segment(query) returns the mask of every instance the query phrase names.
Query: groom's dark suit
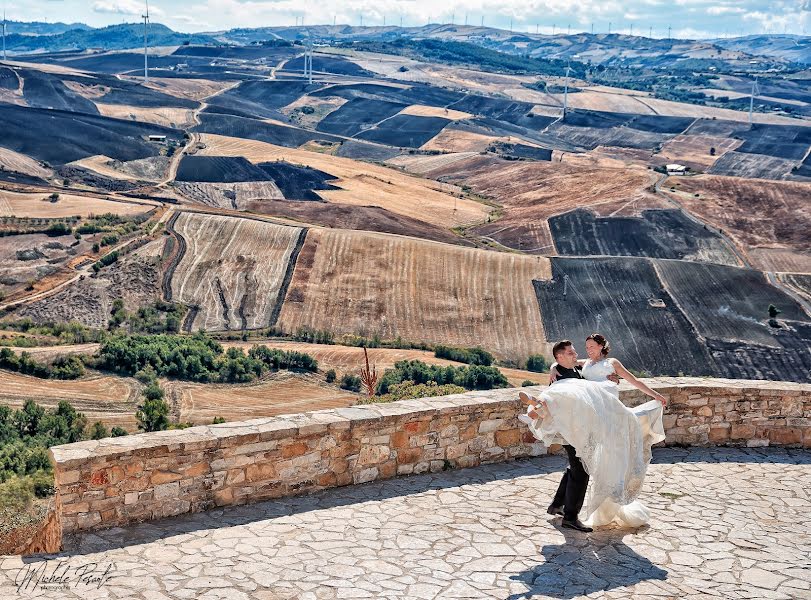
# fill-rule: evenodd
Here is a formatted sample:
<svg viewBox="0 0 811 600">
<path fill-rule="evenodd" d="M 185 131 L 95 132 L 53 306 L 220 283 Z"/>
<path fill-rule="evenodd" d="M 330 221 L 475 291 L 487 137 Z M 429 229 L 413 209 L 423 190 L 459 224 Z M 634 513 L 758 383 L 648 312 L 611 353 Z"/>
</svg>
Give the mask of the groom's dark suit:
<svg viewBox="0 0 811 600">
<path fill-rule="evenodd" d="M 569 466 L 564 473 L 552 503 L 553 507 L 563 507 L 564 519 L 572 521 L 576 520 L 583 505 L 589 477 L 580 459 L 576 455 L 575 447 L 564 443 L 563 447 L 568 456 Z M 583 379 L 579 365 L 571 369 L 557 365 L 558 379 L 572 378 Z"/>
</svg>

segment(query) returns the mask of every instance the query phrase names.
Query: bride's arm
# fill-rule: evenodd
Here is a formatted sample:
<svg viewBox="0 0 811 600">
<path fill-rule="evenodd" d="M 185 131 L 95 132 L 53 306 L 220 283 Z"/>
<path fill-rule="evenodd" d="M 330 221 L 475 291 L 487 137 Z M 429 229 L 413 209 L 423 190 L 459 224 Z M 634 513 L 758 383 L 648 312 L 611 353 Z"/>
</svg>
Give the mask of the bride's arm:
<svg viewBox="0 0 811 600">
<path fill-rule="evenodd" d="M 663 406 L 667 404 L 667 399 L 661 394 L 651 389 L 644 383 L 640 381 L 622 365 L 620 361 L 616 359 L 611 359 L 611 362 L 614 367 L 616 373 L 633 386 L 642 391 L 647 395 L 661 402 Z"/>
</svg>

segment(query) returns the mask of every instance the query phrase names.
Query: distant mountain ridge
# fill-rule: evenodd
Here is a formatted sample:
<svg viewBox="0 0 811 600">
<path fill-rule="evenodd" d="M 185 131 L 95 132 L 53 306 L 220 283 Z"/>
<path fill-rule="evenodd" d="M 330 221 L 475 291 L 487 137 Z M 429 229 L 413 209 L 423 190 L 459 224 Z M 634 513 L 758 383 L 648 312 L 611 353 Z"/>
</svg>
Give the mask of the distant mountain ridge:
<svg viewBox="0 0 811 600">
<path fill-rule="evenodd" d="M 151 24 L 149 30 L 150 44 L 156 46 L 178 45 L 187 42 L 195 44 L 228 44 L 247 45 L 268 40 L 359 41 L 391 42 L 403 38 L 415 40 L 426 39 L 470 43 L 509 54 L 548 59 L 575 60 L 597 64 L 624 66 L 665 66 L 680 65 L 684 68 L 706 68 L 714 63 L 738 68 L 747 67 L 756 59 L 777 65 L 796 64 L 811 64 L 811 37 L 780 35 L 767 35 L 707 40 L 652 38 L 619 34 L 591 34 L 585 33 L 550 35 L 521 33 L 488 27 L 446 24 L 430 24 L 418 27 L 358 27 L 346 25 L 321 25 L 290 27 L 237 28 L 225 31 L 194 34 L 179 33 L 161 24 Z M 90 48 L 101 48 L 109 50 L 135 48 L 143 45 L 143 29 L 140 23 L 124 24 L 95 29 L 82 24 L 15 23 L 7 40 L 7 48 L 14 53 L 49 52 Z"/>
<path fill-rule="evenodd" d="M 89 30 L 94 28 L 82 23 L 65 23 L 59 22 L 55 23 L 39 22 L 25 22 L 8 20 L 6 23 L 6 29 L 7 35 L 17 34 L 26 35 L 57 35 L 72 30 Z"/>
</svg>

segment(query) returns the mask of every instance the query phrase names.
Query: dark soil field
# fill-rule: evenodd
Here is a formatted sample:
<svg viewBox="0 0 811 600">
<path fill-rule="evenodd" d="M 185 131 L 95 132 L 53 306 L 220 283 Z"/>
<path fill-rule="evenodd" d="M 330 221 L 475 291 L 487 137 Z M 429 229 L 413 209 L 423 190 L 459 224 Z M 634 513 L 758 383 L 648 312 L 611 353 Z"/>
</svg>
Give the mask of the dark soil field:
<svg viewBox="0 0 811 600">
<path fill-rule="evenodd" d="M 811 178 L 811 151 L 796 171 L 794 171 L 794 175 L 801 178 Z"/>
<path fill-rule="evenodd" d="M 719 376 L 727 378 L 748 379 L 762 379 L 811 383 L 811 327 L 802 326 L 795 332 L 777 333 L 776 338 L 783 346 L 777 347 L 711 339 L 707 339 L 707 347 L 713 359 Z"/>
<path fill-rule="evenodd" d="M 638 115 L 629 122 L 627 126 L 636 130 L 654 133 L 677 134 L 682 133 L 696 120 L 691 117 L 680 117 L 653 115 Z"/>
<path fill-rule="evenodd" d="M 769 346 L 781 346 L 768 322 L 768 305 L 773 304 L 782 311 L 781 318 L 805 322 L 811 320 L 796 301 L 781 290 L 769 284 L 762 272 L 749 269 L 679 261 L 659 261 L 655 264 L 665 286 L 701 335 L 710 338 L 747 342 Z"/>
<path fill-rule="evenodd" d="M 740 153 L 758 154 L 796 161 L 802 160 L 806 155 L 811 145 L 811 127 L 770 125 L 762 124 L 754 124 L 752 129 L 738 133 L 737 136 L 745 141 L 736 151 Z"/>
<path fill-rule="evenodd" d="M 241 157 L 203 156 L 188 155 L 183 157 L 177 170 L 176 181 L 193 182 L 226 183 L 258 181 L 267 181 L 273 179 L 269 174 L 246 159 Z"/>
<path fill-rule="evenodd" d="M 358 134 L 357 138 L 378 142 L 392 146 L 418 148 L 439 133 L 451 120 L 439 117 L 425 117 L 406 115 L 397 115 L 381 123 L 373 129 L 366 130 Z"/>
<path fill-rule="evenodd" d="M 539 148 L 522 144 L 501 143 L 494 146 L 493 151 L 502 156 L 543 161 L 551 161 L 552 157 L 552 149 Z"/>
<path fill-rule="evenodd" d="M 706 375 L 714 372 L 706 351 L 690 323 L 662 285 L 650 260 L 635 258 L 611 258 L 577 259 L 552 257 L 552 281 L 534 281 L 546 338 L 550 340 L 569 339 L 573 341 L 578 352 L 584 355 L 584 339 L 596 330 L 610 339 L 613 355 L 621 360 L 626 367 L 659 375 Z M 653 298 L 664 301 L 664 308 L 650 304 Z"/>
<path fill-rule="evenodd" d="M 181 131 L 155 125 L 71 112 L 29 108 L 0 104 L 0 145 L 20 153 L 54 165 L 60 165 L 90 156 L 101 154 L 120 161 L 127 161 L 159 155 L 159 145 L 146 142 L 143 138 L 150 134 L 160 134 L 179 142 L 184 137 Z"/>
<path fill-rule="evenodd" d="M 321 197 L 312 190 L 336 190 L 340 188 L 325 182 L 337 179 L 328 173 L 313 168 L 295 165 L 282 161 L 258 164 L 257 166 L 269 176 L 279 188 L 286 200 L 299 200 L 322 201 Z"/>
<path fill-rule="evenodd" d="M 735 121 L 708 119 L 697 119 L 684 133 L 691 135 L 731 137 L 740 132 L 748 130 L 748 123 Z"/>
<path fill-rule="evenodd" d="M 781 180 L 787 178 L 796 165 L 796 161 L 770 156 L 731 151 L 726 153 L 714 163 L 707 173 L 717 175 L 722 175 L 746 178 Z"/>
<path fill-rule="evenodd" d="M 7 67 L 0 67 L 0 89 L 13 90 L 18 90 L 20 87 L 20 80 L 15 70 Z"/>
<path fill-rule="evenodd" d="M 378 100 L 374 99 L 354 98 L 336 110 L 330 113 L 318 123 L 316 130 L 332 134 L 350 137 L 372 127 L 376 123 L 393 116 L 400 112 L 406 105 L 399 103 Z"/>
<path fill-rule="evenodd" d="M 789 285 L 810 302 L 811 302 L 811 274 L 791 274 L 787 273 L 780 275 L 780 279 Z"/>
<path fill-rule="evenodd" d="M 331 57 L 315 54 L 312 59 L 312 66 L 313 72 L 328 73 L 358 77 L 374 77 L 375 74 L 364 69 L 357 64 L 343 57 Z M 287 62 L 283 67 L 283 71 L 290 72 L 303 72 L 304 68 L 304 57 L 297 57 Z"/>
<path fill-rule="evenodd" d="M 628 127 L 612 127 L 608 125 L 597 127 L 573 126 L 567 117 L 566 122 L 558 122 L 551 125 L 547 128 L 547 132 L 570 144 L 591 150 L 599 146 L 612 146 L 653 150 L 657 149 L 668 140 L 672 138 L 674 134 L 666 134 L 639 130 Z"/>
<path fill-rule="evenodd" d="M 193 131 L 257 140 L 291 148 L 295 148 L 311 140 L 319 140 L 336 142 L 342 139 L 325 133 L 310 131 L 298 128 L 278 125 L 252 119 L 220 114 L 200 114 L 201 124 L 195 127 Z"/>
<path fill-rule="evenodd" d="M 295 55 L 301 50 L 292 46 L 282 47 L 250 46 L 243 47 L 239 46 L 181 46 L 171 55 L 211 58 L 222 58 L 244 60 L 257 60 L 264 59 L 269 62 L 282 60 Z"/>
<path fill-rule="evenodd" d="M 558 253 L 562 255 L 579 256 L 639 256 L 643 257 L 681 259 L 737 264 L 735 257 L 721 237 L 692 221 L 679 210 L 643 210 L 640 217 L 600 217 L 590 210 L 578 209 L 548 219 L 550 228 Z"/>
<path fill-rule="evenodd" d="M 634 115 L 622 113 L 603 112 L 584 110 L 573 110 L 567 111 L 566 118 L 561 122 L 572 127 L 577 127 L 603 129 L 607 129 L 617 127 L 628 124 L 634 117 Z"/>
<path fill-rule="evenodd" d="M 89 55 L 79 55 L 79 57 L 61 58 L 57 60 L 50 58 L 42 59 L 42 62 L 57 64 L 75 69 L 101 73 L 120 73 L 140 69 L 143 74 L 144 61 L 143 53 L 118 52 L 109 54 Z M 188 63 L 187 58 L 167 56 L 149 56 L 149 68 L 166 68 L 175 66 L 179 63 Z"/>
<path fill-rule="evenodd" d="M 533 107 L 530 103 L 480 96 L 471 94 L 448 106 L 447 108 L 461 111 L 481 116 L 485 116 L 515 124 L 522 124 L 526 116 Z"/>
<path fill-rule="evenodd" d="M 363 160 L 383 162 L 400 154 L 400 149 L 352 140 L 344 140 L 337 149 L 336 155 L 342 157 L 359 160 Z"/>
<path fill-rule="evenodd" d="M 358 98 L 376 98 L 380 100 L 409 104 L 419 104 L 440 107 L 448 107 L 464 98 L 465 94 L 432 86 L 422 85 L 413 85 L 408 88 L 404 88 L 374 84 L 351 84 L 330 86 L 311 95 L 318 96 L 339 96 L 347 99 Z"/>
<path fill-rule="evenodd" d="M 446 229 L 374 206 L 352 206 L 329 203 L 297 202 L 270 200 L 258 200 L 248 204 L 247 210 L 258 213 L 289 218 L 309 224 L 339 229 L 360 230 L 394 234 L 457 245 L 470 246 L 471 244 Z"/>
<path fill-rule="evenodd" d="M 93 102 L 70 90 L 65 85 L 59 78 L 49 74 L 30 69 L 20 69 L 19 74 L 23 81 L 23 96 L 30 107 L 46 108 L 99 115 L 99 111 Z"/>
<path fill-rule="evenodd" d="M 247 117 L 264 118 L 284 118 L 277 110 L 294 101 L 307 92 L 319 88 L 300 81 L 245 81 L 235 88 L 229 90 L 211 99 L 204 112 L 209 113 L 221 113 Z"/>
</svg>

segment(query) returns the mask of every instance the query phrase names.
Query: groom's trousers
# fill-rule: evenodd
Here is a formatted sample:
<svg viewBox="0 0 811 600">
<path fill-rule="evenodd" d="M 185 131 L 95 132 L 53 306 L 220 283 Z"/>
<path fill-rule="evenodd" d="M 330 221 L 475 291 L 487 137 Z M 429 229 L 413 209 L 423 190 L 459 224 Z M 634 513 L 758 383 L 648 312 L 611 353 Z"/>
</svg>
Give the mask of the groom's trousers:
<svg viewBox="0 0 811 600">
<path fill-rule="evenodd" d="M 563 507 L 564 519 L 569 520 L 575 520 L 583 506 L 586 490 L 588 485 L 589 477 L 580 459 L 576 455 L 576 449 L 570 445 L 562 445 L 569 459 L 569 466 L 564 473 L 552 503 L 556 507 Z"/>
</svg>

